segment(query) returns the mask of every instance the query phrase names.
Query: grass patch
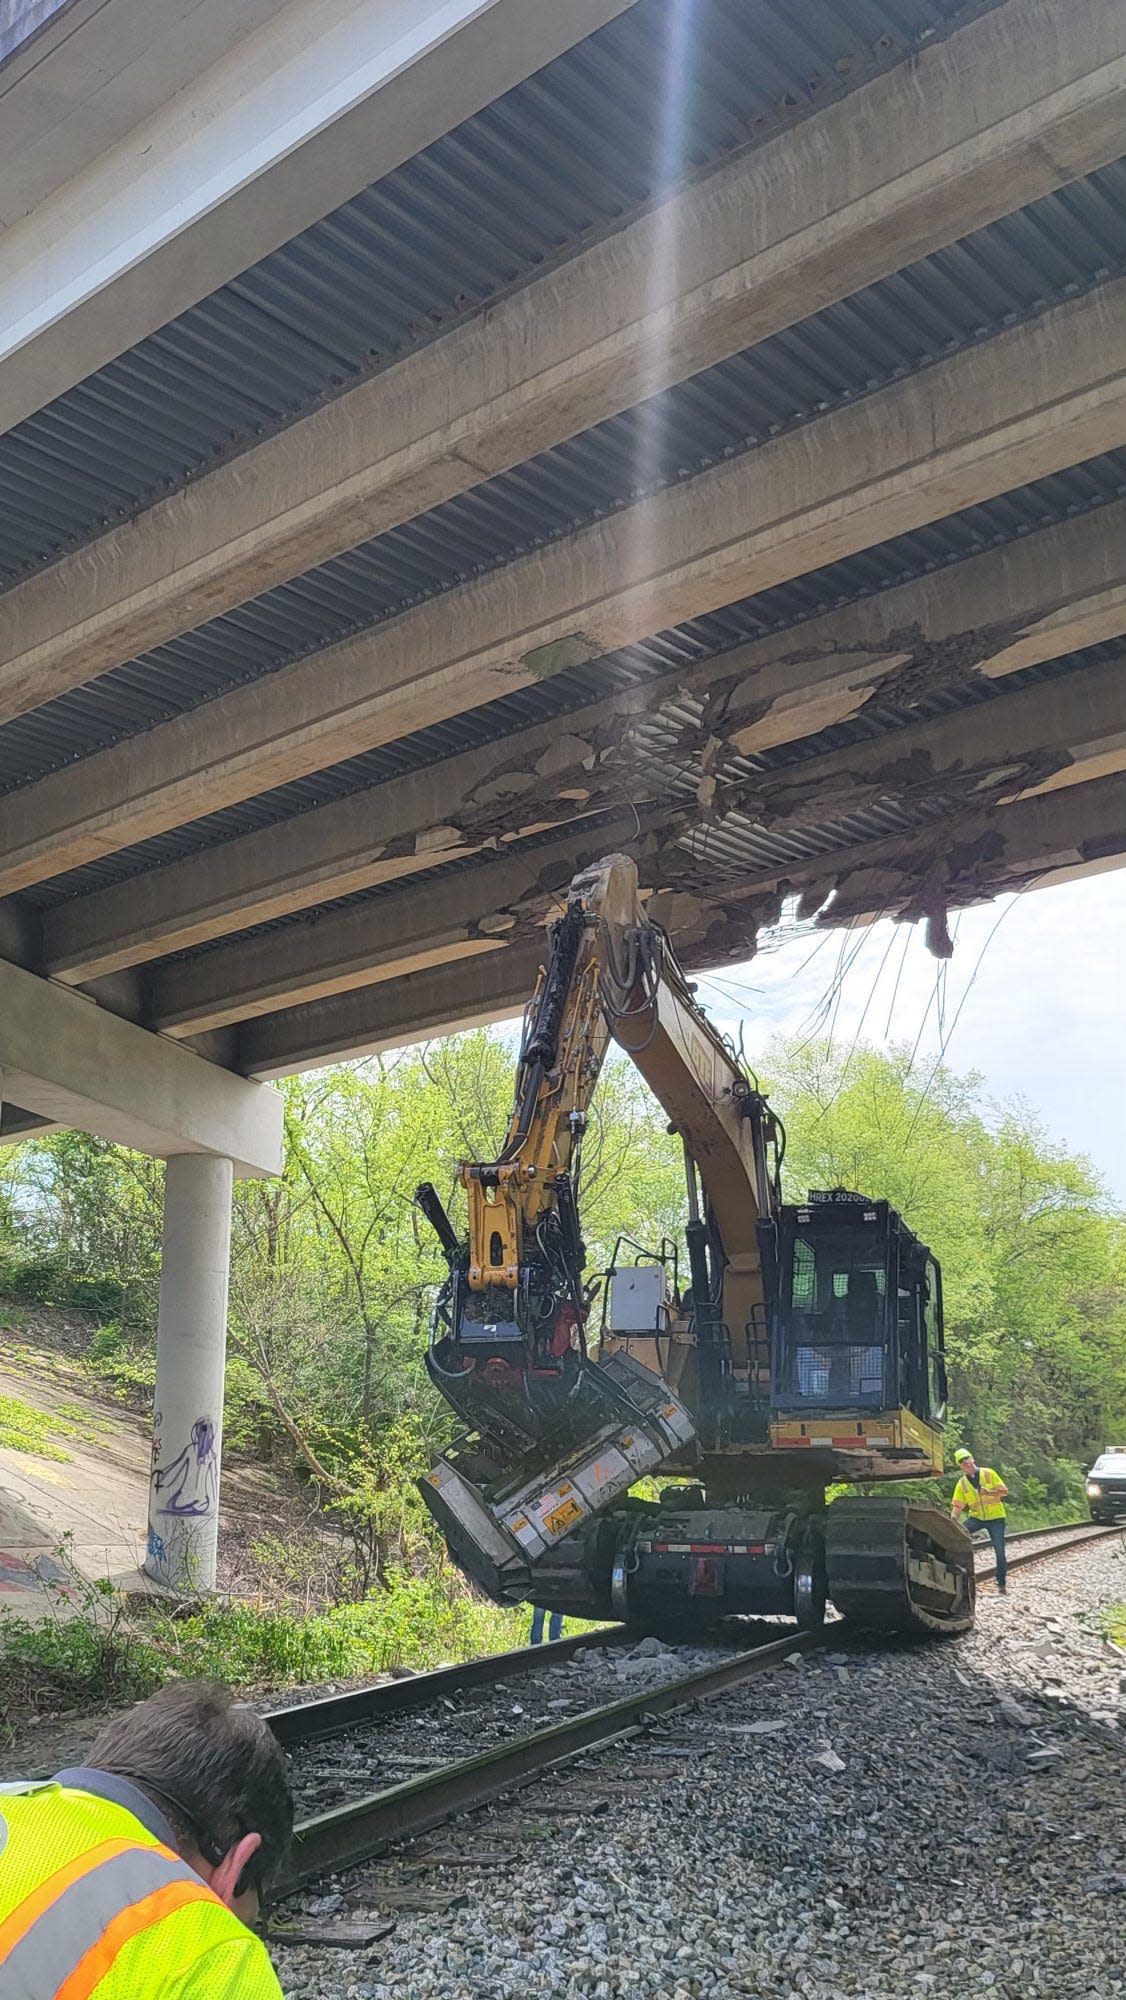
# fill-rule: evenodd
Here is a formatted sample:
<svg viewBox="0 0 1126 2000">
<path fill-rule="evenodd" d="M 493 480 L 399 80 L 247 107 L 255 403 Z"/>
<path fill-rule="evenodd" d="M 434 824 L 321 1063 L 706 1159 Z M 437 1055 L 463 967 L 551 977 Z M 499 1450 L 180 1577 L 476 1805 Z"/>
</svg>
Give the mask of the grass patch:
<svg viewBox="0 0 1126 2000">
<path fill-rule="evenodd" d="M 114 1422 L 110 1419 L 93 1415 L 85 1405 L 78 1401 L 67 1401 L 56 1404 L 56 1416 L 74 1429 L 70 1433 L 88 1443 L 97 1443 L 116 1432 Z"/>
<path fill-rule="evenodd" d="M 20 1398 L 0 1393 L 0 1445 L 30 1455 L 66 1462 L 71 1456 L 59 1440 L 66 1440 L 97 1446 L 115 1430 L 112 1421 L 92 1415 L 80 1402 L 61 1402 L 52 1412 L 43 1411 Z"/>
<path fill-rule="evenodd" d="M 526 1615 L 473 1599 L 458 1580 L 400 1574 L 362 1601 L 296 1617 L 277 1607 L 210 1601 L 192 1616 L 172 1618 L 156 1611 L 142 1614 L 144 1627 L 171 1672 L 182 1675 L 217 1675 L 245 1691 L 369 1676 L 399 1666 L 423 1669 L 513 1647 L 526 1639 Z"/>
<path fill-rule="evenodd" d="M 58 1435 L 77 1436 L 76 1427 L 64 1419 L 55 1418 L 12 1396 L 0 1394 L 0 1445 L 19 1452 L 65 1462 L 70 1456 L 55 1440 Z"/>
<path fill-rule="evenodd" d="M 1102 1615 L 1101 1624 L 1102 1635 L 1126 1650 L 1126 1604 L 1120 1604 L 1109 1607 Z"/>
<path fill-rule="evenodd" d="M 59 1589 L 54 1615 L 38 1623 L 0 1612 L 0 1709 L 10 1736 L 22 1717 L 100 1702 L 137 1700 L 174 1677 L 219 1677 L 243 1693 L 262 1693 L 303 1684 L 366 1678 L 399 1665 L 420 1670 L 526 1644 L 529 1612 L 502 1609 L 474 1598 L 455 1573 L 443 1571 L 425 1577 L 402 1572 L 361 1602 L 298 1616 L 278 1606 L 211 1600 L 194 1611 L 171 1613 L 158 1603 L 125 1599 L 107 1583 L 93 1584 L 75 1572 L 64 1547 L 57 1559 L 68 1573 L 67 1597 Z"/>
</svg>

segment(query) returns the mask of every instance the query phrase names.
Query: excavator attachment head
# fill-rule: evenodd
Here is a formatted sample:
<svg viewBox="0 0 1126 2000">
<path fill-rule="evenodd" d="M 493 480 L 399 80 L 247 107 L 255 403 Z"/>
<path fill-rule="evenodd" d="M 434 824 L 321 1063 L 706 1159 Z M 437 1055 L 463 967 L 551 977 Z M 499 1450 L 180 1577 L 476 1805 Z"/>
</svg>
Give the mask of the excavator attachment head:
<svg viewBox="0 0 1126 2000">
<path fill-rule="evenodd" d="M 442 1456 L 418 1486 L 460 1567 L 497 1602 L 518 1603 L 534 1593 L 535 1566 L 553 1553 L 564 1538 L 580 1530 L 644 1476 L 692 1444 L 696 1431 L 687 1409 L 658 1376 L 623 1354 L 603 1366 L 585 1363 L 588 1420 L 597 1412 L 600 1420 L 589 1424 L 583 1442 L 562 1456 L 532 1458 L 493 1474 L 487 1451 L 473 1446 Z"/>
</svg>

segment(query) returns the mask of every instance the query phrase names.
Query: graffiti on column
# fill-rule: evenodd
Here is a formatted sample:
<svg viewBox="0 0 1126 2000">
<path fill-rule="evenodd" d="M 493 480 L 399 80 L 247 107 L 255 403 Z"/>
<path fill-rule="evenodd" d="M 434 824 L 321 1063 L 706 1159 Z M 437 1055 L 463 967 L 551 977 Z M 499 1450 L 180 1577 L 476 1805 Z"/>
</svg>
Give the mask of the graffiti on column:
<svg viewBox="0 0 1126 2000">
<path fill-rule="evenodd" d="M 179 1590 L 195 1588 L 208 1554 L 208 1523 L 214 1520 L 218 1508 L 219 1466 L 215 1423 L 207 1414 L 194 1420 L 187 1445 L 174 1457 L 165 1461 L 165 1427 L 162 1413 L 155 1414 L 150 1521 L 147 1548 L 147 1566 L 151 1575 Z"/>
<path fill-rule="evenodd" d="M 197 1588 L 203 1575 L 207 1555 L 205 1523 L 201 1517 L 181 1516 L 168 1521 L 162 1532 L 150 1527 L 148 1535 L 146 1568 L 155 1579 L 178 1591 L 191 1591 Z"/>
<path fill-rule="evenodd" d="M 189 1441 L 175 1459 L 165 1465 L 153 1465 L 153 1495 L 160 1501 L 155 1510 L 159 1515 L 175 1519 L 200 1519 L 211 1515 L 217 1510 L 219 1469 L 214 1424 L 208 1416 L 200 1416 L 193 1424 Z"/>
</svg>

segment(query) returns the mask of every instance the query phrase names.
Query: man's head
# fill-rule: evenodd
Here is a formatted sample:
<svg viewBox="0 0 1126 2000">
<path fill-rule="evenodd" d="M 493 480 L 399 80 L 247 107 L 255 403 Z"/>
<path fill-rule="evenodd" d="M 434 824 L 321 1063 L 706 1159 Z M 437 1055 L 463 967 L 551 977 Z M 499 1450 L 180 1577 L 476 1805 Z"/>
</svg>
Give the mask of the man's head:
<svg viewBox="0 0 1126 2000">
<path fill-rule="evenodd" d="M 229 1689 L 219 1682 L 179 1681 L 107 1724 L 86 1758 L 90 1766 L 133 1782 L 166 1813 L 184 1859 L 244 1921 L 254 1921 L 263 1888 L 284 1859 L 293 1826 L 293 1807 L 283 1753 L 269 1728 L 251 1708 L 235 1702 Z"/>
<path fill-rule="evenodd" d="M 967 1477 L 972 1477 L 976 1472 L 978 1468 L 971 1452 L 965 1448 L 960 1448 L 954 1454 L 955 1460 L 960 1472 Z"/>
</svg>

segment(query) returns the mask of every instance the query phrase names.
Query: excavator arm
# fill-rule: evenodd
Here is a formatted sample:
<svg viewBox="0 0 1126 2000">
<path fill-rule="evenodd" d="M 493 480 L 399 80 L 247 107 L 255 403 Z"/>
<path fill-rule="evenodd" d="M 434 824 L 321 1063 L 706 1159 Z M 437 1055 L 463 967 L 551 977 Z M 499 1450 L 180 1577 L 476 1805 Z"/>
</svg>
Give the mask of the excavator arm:
<svg viewBox="0 0 1126 2000">
<path fill-rule="evenodd" d="M 663 932 L 644 921 L 634 928 L 630 944 L 644 964 L 640 977 L 634 975 L 626 1006 L 607 994 L 611 1034 L 631 1058 L 681 1138 L 684 1151 L 688 1221 L 685 1229 L 692 1286 L 692 1322 L 701 1409 L 711 1417 L 710 1429 L 718 1442 L 739 1399 L 768 1386 L 769 1362 L 764 1250 L 779 1206 L 782 1128 L 736 1056 L 700 1008 Z"/>
</svg>

